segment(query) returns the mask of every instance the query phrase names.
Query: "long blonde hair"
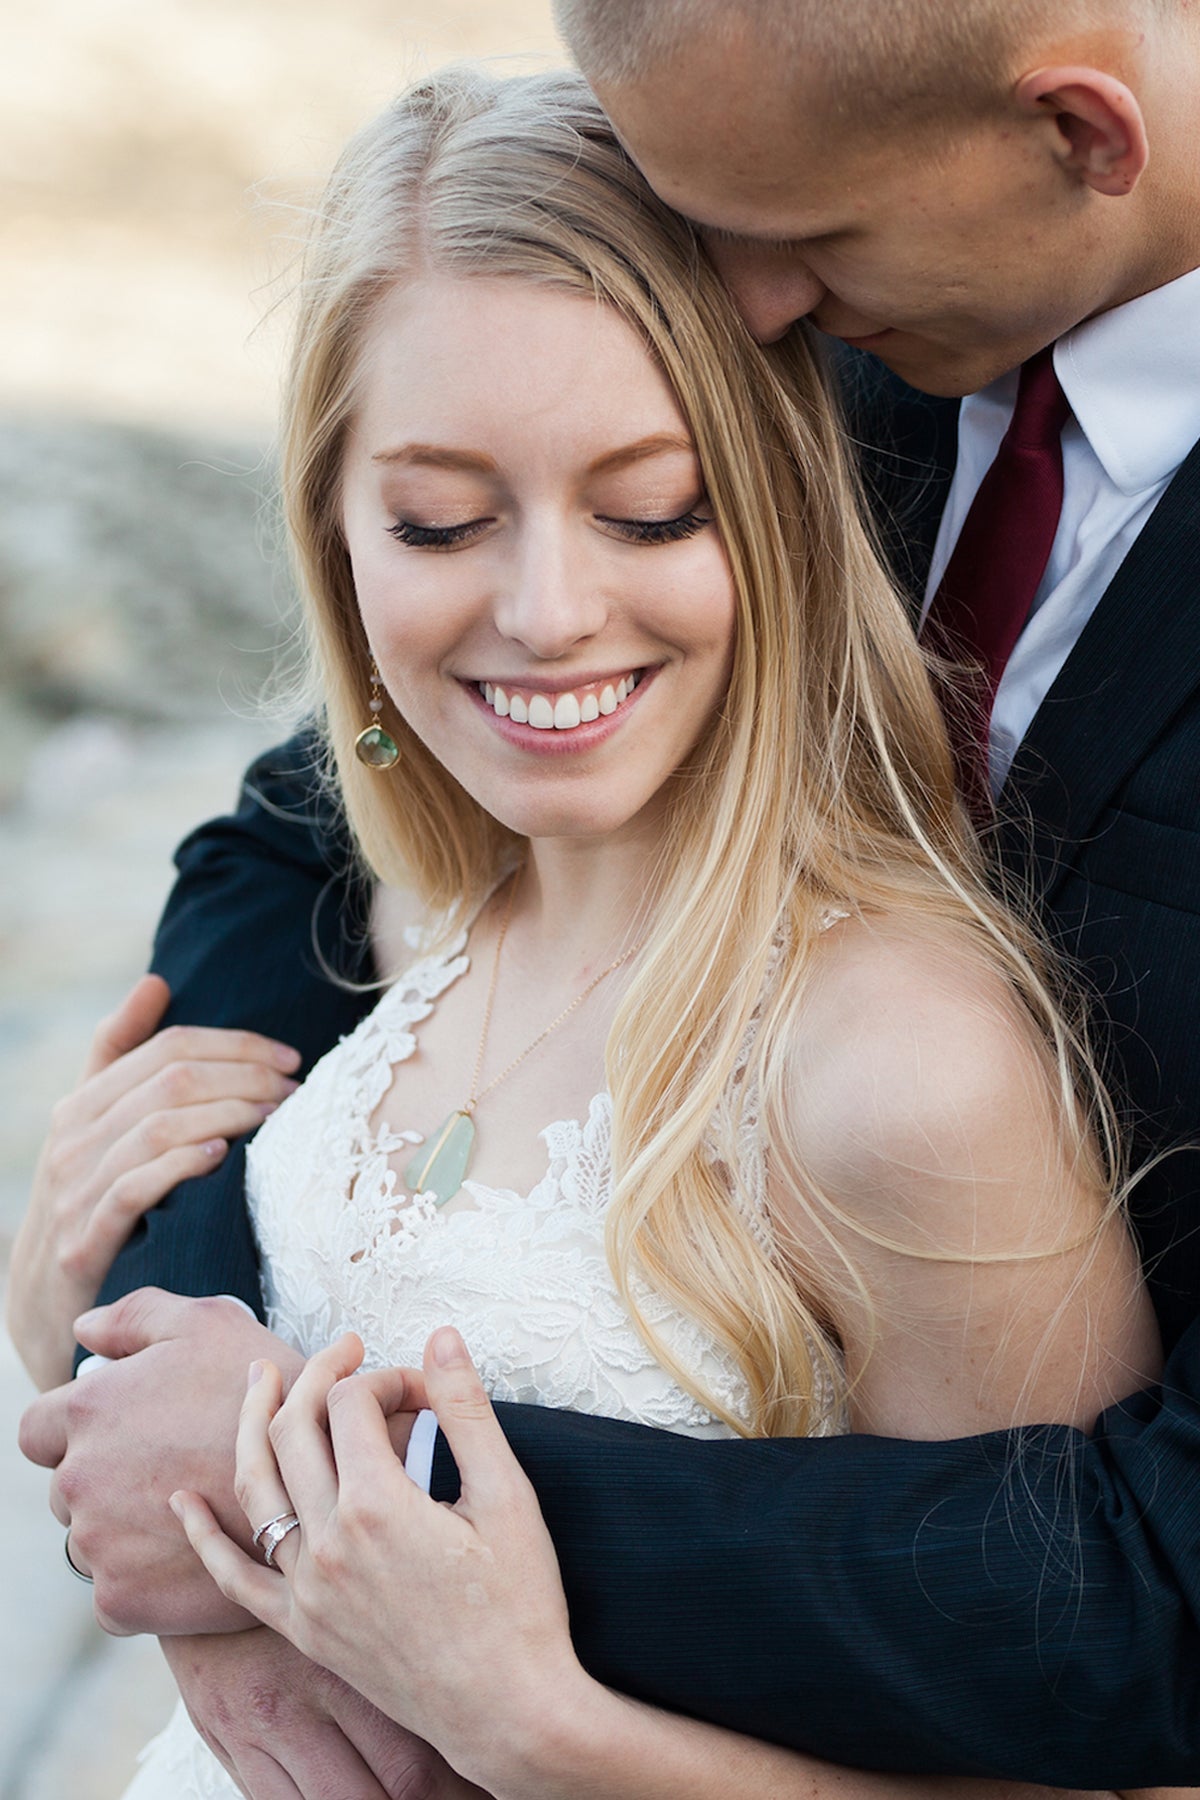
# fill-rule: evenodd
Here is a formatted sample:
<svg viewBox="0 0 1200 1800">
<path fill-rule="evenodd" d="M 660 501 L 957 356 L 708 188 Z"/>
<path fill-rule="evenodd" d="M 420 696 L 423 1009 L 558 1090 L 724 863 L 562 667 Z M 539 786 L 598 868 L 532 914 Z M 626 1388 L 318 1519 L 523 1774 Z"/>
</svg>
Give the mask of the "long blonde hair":
<svg viewBox="0 0 1200 1800">
<path fill-rule="evenodd" d="M 746 1376 L 751 1431 L 799 1433 L 813 1425 L 824 1382 L 826 1304 L 755 1224 L 733 1152 L 714 1144 L 714 1118 L 728 1117 L 734 1071 L 753 1040 L 742 1089 L 760 1095 L 763 1153 L 774 1174 L 816 1213 L 821 1204 L 783 1129 L 786 1044 L 827 907 L 916 912 L 956 932 L 1021 995 L 1058 1072 L 1063 1118 L 1085 1156 L 1091 1143 L 1077 1107 L 1075 1052 L 1031 937 L 992 896 L 958 804 L 944 728 L 907 617 L 870 545 L 828 378 L 805 328 L 767 349 L 753 344 L 690 230 L 645 186 L 581 79 L 565 72 L 502 80 L 463 66 L 421 82 L 353 141 L 333 174 L 306 270 L 284 419 L 283 482 L 331 754 L 353 831 L 366 861 L 383 879 L 414 884 L 431 909 L 465 920 L 520 851 L 518 841 L 464 792 L 392 711 L 383 716 L 402 753 L 390 781 L 356 763 L 352 742 L 368 715 L 370 663 L 340 521 L 340 479 L 364 333 L 384 292 L 422 272 L 512 277 L 576 290 L 618 310 L 662 366 L 689 423 L 734 578 L 738 621 L 726 704 L 672 789 L 669 822 L 650 882 L 657 922 L 639 957 L 612 1029 L 606 1060 L 615 1113 L 615 1188 L 608 1221 L 609 1254 L 624 1295 L 660 1360 L 739 1431 L 747 1427 L 704 1391 L 646 1325 L 637 1297 L 642 1280 L 674 1300 L 727 1346 Z"/>
</svg>

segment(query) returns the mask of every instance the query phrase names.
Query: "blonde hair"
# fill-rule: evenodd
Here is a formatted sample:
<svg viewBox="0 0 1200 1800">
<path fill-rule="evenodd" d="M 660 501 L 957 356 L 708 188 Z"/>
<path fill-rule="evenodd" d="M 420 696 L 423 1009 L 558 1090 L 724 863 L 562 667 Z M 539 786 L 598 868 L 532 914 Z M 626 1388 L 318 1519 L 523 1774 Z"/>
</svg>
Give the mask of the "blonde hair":
<svg viewBox="0 0 1200 1800">
<path fill-rule="evenodd" d="M 726 704 L 671 789 L 668 830 L 649 880 L 656 918 L 614 1022 L 606 1059 L 616 1124 L 608 1251 L 624 1296 L 662 1363 L 737 1429 L 743 1429 L 653 1335 L 637 1301 L 642 1279 L 701 1321 L 736 1357 L 748 1384 L 753 1432 L 804 1432 L 821 1408 L 827 1303 L 754 1225 L 752 1199 L 739 1191 L 737 1094 L 760 1094 L 764 1154 L 774 1173 L 815 1211 L 821 1205 L 782 1128 L 788 1030 L 828 906 L 915 912 L 958 934 L 1023 997 L 1058 1070 L 1064 1119 L 1089 1154 L 1076 1103 L 1071 1045 L 1033 943 L 986 889 L 977 848 L 960 815 L 945 732 L 906 615 L 870 546 L 827 377 L 804 327 L 769 349 L 753 344 L 688 228 L 644 185 L 580 78 L 564 72 L 504 81 L 461 67 L 422 82 L 350 144 L 333 177 L 305 279 L 285 414 L 283 479 L 329 743 L 351 825 L 367 862 L 386 880 L 414 883 L 429 906 L 464 921 L 519 854 L 519 843 L 458 786 L 396 715 L 383 716 L 402 753 L 390 780 L 359 766 L 351 746 L 368 713 L 370 663 L 339 518 L 339 480 L 364 333 L 384 292 L 425 270 L 553 283 L 614 307 L 637 331 L 670 380 L 690 427 L 733 574 L 738 613 Z"/>
</svg>

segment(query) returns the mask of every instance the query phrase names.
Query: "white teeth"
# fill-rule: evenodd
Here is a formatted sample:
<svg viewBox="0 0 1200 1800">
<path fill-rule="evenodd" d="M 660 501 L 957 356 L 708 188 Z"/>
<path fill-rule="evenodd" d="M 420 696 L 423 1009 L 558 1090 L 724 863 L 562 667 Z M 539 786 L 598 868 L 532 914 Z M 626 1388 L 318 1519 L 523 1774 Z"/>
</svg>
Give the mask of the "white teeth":
<svg viewBox="0 0 1200 1800">
<path fill-rule="evenodd" d="M 489 681 L 477 683 L 479 691 L 498 716 L 540 730 L 568 731 L 612 713 L 625 702 L 639 684 L 639 674 L 633 673 L 615 683 L 607 682 L 598 694 L 592 689 L 581 697 L 577 692 L 567 691 L 554 696 L 534 692 L 527 699 Z"/>
</svg>

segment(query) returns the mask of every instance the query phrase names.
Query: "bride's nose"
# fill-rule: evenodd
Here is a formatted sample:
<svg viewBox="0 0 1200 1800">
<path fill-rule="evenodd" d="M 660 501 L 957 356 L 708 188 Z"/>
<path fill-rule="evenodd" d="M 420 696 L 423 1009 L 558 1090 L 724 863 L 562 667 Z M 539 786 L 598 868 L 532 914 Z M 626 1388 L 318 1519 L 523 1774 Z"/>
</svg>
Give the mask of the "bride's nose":
<svg viewBox="0 0 1200 1800">
<path fill-rule="evenodd" d="M 493 617 L 502 636 L 519 642 L 538 659 L 551 660 L 565 655 L 574 645 L 596 634 L 607 620 L 607 605 L 581 546 L 572 547 L 570 529 L 558 523 L 548 523 L 526 529 L 495 599 Z"/>
</svg>

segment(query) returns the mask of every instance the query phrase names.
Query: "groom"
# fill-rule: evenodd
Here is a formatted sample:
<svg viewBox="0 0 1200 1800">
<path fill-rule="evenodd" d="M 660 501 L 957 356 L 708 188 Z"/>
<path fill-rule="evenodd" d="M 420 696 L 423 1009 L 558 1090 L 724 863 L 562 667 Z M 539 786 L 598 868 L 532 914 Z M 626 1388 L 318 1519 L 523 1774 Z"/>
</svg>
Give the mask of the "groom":
<svg viewBox="0 0 1200 1800">
<path fill-rule="evenodd" d="M 1061 495 L 1027 618 L 998 676 L 988 752 L 1003 815 L 999 861 L 1033 888 L 1051 926 L 1103 995 L 1109 1070 L 1135 1122 L 1139 1154 L 1200 1135 L 1200 14 L 1186 0 L 560 0 L 566 37 L 651 183 L 699 225 L 752 330 L 769 340 L 803 314 L 851 349 L 845 368 L 869 485 L 917 608 L 935 597 L 1013 418 L 1020 368 L 1052 342 L 1060 402 Z M 613 1686 L 844 1762 L 1110 1787 L 1200 1781 L 1200 1171 L 1194 1150 L 1162 1162 L 1133 1197 L 1170 1361 L 1163 1390 L 1114 1409 L 1092 1441 L 1060 1427 L 946 1444 L 864 1439 L 708 1444 L 542 1409 L 502 1408 L 505 1430 L 535 1484 L 558 1548 L 582 1659 Z M 195 1608 L 196 1576 L 160 1499 L 176 1485 L 207 1486 L 261 1330 L 228 1304 L 151 1298 L 124 1302 L 93 1338 L 126 1361 L 37 1403 L 24 1434 L 35 1459 L 59 1466 L 56 1504 L 97 1576 L 98 1609 L 116 1626 L 171 1631 Z M 316 1055 L 355 1020 L 357 1001 L 318 977 L 309 934 L 344 964 L 342 912 L 363 898 L 327 890 L 339 848 L 305 822 L 302 747 L 262 763 L 236 814 L 185 843 L 154 963 L 175 988 L 175 1018 L 253 1025 Z M 258 1294 L 236 1156 L 214 1177 L 176 1192 L 121 1256 L 104 1297 L 150 1282 L 185 1292 Z M 218 1634 L 179 1653 L 194 1708 L 236 1735 L 263 1686 L 261 1634 Z M 284 1716 L 292 1747 L 325 1716 L 302 1668 L 289 1668 L 262 1716 Z M 433 1491 L 452 1492 L 453 1473 L 439 1443 Z M 977 563 L 1005 554 L 1011 519 Z"/>
</svg>

